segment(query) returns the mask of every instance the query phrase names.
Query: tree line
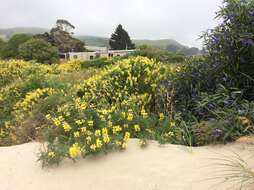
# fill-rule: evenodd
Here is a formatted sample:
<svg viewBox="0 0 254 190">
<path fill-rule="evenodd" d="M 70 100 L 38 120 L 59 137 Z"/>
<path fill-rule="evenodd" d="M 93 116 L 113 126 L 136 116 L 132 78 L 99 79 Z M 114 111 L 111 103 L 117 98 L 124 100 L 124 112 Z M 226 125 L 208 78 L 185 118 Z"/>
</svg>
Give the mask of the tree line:
<svg viewBox="0 0 254 190">
<path fill-rule="evenodd" d="M 40 63 L 55 63 L 59 61 L 59 53 L 76 52 L 82 52 L 87 51 L 85 48 L 85 43 L 80 40 L 73 37 L 73 31 L 76 27 L 69 22 L 68 20 L 58 19 L 55 26 L 50 31 L 43 34 L 38 34 L 33 36 L 28 34 L 15 34 L 6 42 L 0 38 L 0 58 L 5 59 L 16 59 L 33 60 Z M 135 44 L 133 44 L 127 31 L 119 24 L 114 32 L 111 36 L 109 43 L 111 49 L 114 50 L 135 49 Z"/>
</svg>

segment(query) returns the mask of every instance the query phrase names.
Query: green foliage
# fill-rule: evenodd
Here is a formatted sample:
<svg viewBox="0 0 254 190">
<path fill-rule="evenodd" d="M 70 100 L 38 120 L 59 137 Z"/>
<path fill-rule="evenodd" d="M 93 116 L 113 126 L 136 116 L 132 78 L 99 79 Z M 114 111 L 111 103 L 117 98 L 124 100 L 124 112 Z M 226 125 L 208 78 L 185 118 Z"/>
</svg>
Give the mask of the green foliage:
<svg viewBox="0 0 254 190">
<path fill-rule="evenodd" d="M 157 60 L 157 61 L 165 63 L 181 63 L 185 61 L 185 59 L 184 55 L 176 53 L 169 52 L 162 50 L 158 48 L 153 47 L 145 45 L 141 46 L 140 46 L 138 50 L 134 53 L 132 54 L 136 56 L 138 55 L 141 56 L 149 57 L 148 58 Z"/>
<path fill-rule="evenodd" d="M 32 38 L 33 37 L 27 34 L 14 34 L 7 43 L 1 50 L 1 57 L 5 59 L 16 58 L 18 58 L 18 50 L 19 46 Z"/>
<path fill-rule="evenodd" d="M 111 36 L 110 41 L 109 39 L 109 44 L 111 48 L 111 49 L 116 50 L 134 49 L 135 49 L 135 44 L 133 44 L 131 40 L 127 31 L 123 29 L 122 25 L 120 24 L 119 24 L 116 29 L 114 33 Z"/>
<path fill-rule="evenodd" d="M 0 59 L 1 57 L 1 53 L 3 48 L 6 46 L 6 42 L 1 38 L 0 39 Z"/>
<path fill-rule="evenodd" d="M 48 43 L 41 39 L 31 39 L 26 42 L 20 45 L 18 51 L 19 57 L 25 60 L 33 60 L 40 63 L 56 63 L 59 61 L 58 52 L 57 48 L 56 48 L 52 46 Z"/>
</svg>

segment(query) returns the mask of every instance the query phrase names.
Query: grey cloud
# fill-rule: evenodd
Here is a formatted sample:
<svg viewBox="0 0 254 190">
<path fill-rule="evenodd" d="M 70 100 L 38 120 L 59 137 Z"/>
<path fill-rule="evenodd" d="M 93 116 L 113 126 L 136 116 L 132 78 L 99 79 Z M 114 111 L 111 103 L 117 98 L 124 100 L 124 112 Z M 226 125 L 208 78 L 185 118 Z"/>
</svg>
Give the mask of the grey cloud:
<svg viewBox="0 0 254 190">
<path fill-rule="evenodd" d="M 53 26 L 57 18 L 63 18 L 68 20 L 76 26 L 75 34 L 80 34 L 104 36 L 109 36 L 114 30 L 117 24 L 121 23 L 128 31 L 132 38 L 145 39 L 153 39 L 172 38 L 184 44 L 191 46 L 196 46 L 200 47 L 201 41 L 196 41 L 199 34 L 206 29 L 214 27 L 218 22 L 214 20 L 215 14 L 221 4 L 221 0 L 1 0 L 0 13 L 1 22 L 0 23 L 0 28 L 4 28 L 22 26 L 36 26 L 48 28 Z"/>
</svg>

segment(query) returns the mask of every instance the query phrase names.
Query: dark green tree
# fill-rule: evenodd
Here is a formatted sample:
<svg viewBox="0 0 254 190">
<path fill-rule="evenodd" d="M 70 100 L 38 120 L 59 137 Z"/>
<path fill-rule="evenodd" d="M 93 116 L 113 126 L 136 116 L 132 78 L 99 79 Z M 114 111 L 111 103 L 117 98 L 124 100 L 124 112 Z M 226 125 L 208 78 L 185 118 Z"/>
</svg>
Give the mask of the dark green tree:
<svg viewBox="0 0 254 190">
<path fill-rule="evenodd" d="M 2 58 L 8 59 L 13 58 L 18 58 L 18 50 L 19 46 L 32 38 L 32 36 L 27 34 L 15 34 L 15 36 L 14 34 L 3 48 L 2 47 L 1 54 Z"/>
<path fill-rule="evenodd" d="M 18 51 L 19 58 L 21 58 L 28 61 L 29 60 L 33 60 L 40 63 L 47 63 L 49 64 L 58 62 L 59 60 L 58 52 L 57 48 L 52 46 L 52 45 L 45 41 L 41 39 L 37 39 L 33 38 L 24 43 L 19 46 Z"/>
<path fill-rule="evenodd" d="M 133 44 L 131 40 L 127 31 L 123 29 L 122 25 L 120 24 L 119 24 L 116 29 L 114 33 L 111 36 L 110 41 L 109 39 L 109 44 L 111 48 L 111 49 L 116 50 L 134 49 L 135 49 L 135 44 Z"/>
</svg>

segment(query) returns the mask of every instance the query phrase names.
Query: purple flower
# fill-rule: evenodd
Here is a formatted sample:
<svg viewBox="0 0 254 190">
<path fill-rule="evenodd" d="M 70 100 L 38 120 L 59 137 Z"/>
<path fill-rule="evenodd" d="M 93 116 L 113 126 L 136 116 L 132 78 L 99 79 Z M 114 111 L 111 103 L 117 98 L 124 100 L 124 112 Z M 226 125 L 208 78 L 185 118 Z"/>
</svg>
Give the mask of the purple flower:
<svg viewBox="0 0 254 190">
<path fill-rule="evenodd" d="M 219 42 L 219 38 L 215 36 L 212 37 L 213 43 L 217 44 Z"/>
<path fill-rule="evenodd" d="M 243 64 L 248 62 L 242 57 L 240 57 L 240 63 L 244 63 Z"/>
<path fill-rule="evenodd" d="M 254 45 L 254 41 L 253 40 L 249 38 L 250 39 L 242 39 L 241 41 L 243 45 L 252 45 L 250 46 Z"/>
<path fill-rule="evenodd" d="M 219 138 L 223 137 L 223 136 L 224 133 L 222 129 L 216 128 L 212 130 L 212 137 L 216 140 L 221 139 Z"/>
<path fill-rule="evenodd" d="M 254 10 L 250 10 L 252 11 L 249 11 L 249 15 L 252 16 L 254 16 Z"/>
</svg>

